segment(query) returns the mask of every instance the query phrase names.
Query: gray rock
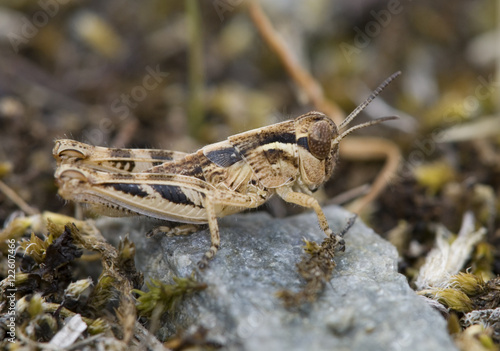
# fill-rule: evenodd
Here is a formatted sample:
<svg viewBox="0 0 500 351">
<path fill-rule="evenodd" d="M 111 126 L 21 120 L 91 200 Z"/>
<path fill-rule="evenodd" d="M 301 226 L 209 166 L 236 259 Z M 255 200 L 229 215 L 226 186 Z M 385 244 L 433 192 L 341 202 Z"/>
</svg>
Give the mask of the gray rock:
<svg viewBox="0 0 500 351">
<path fill-rule="evenodd" d="M 232 216 L 219 220 L 221 232 L 221 248 L 202 276 L 208 286 L 206 290 L 185 300 L 176 313 L 166 318 L 162 333 L 167 337 L 180 330 L 193 330 L 193 326 L 203 326 L 209 330 L 208 339 L 221 343 L 229 350 L 453 350 L 457 350 L 448 334 L 445 320 L 411 290 L 404 276 L 397 273 L 397 252 L 393 246 L 364 225 L 359 219 L 346 235 L 346 251 L 337 255 L 333 278 L 315 303 L 309 304 L 296 311 L 287 310 L 276 296 L 276 292 L 282 289 L 298 290 L 303 284 L 295 266 L 303 255 L 303 237 L 320 243 L 324 236 L 313 213 L 282 219 L 274 219 L 265 213 L 253 213 Z M 172 276 L 188 276 L 210 245 L 208 229 L 187 236 L 167 237 L 160 235 L 147 239 L 143 235 L 155 224 L 145 220 L 134 221 L 122 219 L 114 225 L 126 226 L 125 233 L 129 232 L 137 247 L 137 265 L 147 276 L 170 282 Z M 343 228 L 351 214 L 337 207 L 325 207 L 325 213 L 334 231 Z M 109 232 L 109 220 L 103 235 Z"/>
</svg>

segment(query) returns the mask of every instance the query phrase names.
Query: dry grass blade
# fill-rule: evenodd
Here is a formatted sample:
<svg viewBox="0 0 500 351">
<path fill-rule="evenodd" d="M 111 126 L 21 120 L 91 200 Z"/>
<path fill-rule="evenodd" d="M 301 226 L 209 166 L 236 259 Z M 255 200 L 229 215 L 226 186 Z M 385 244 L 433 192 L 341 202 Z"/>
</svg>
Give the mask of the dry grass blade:
<svg viewBox="0 0 500 351">
<path fill-rule="evenodd" d="M 15 192 L 3 182 L 0 179 L 0 191 L 13 202 L 24 212 L 29 215 L 34 215 L 39 213 L 38 209 L 33 208 L 30 206 Z"/>
<path fill-rule="evenodd" d="M 269 46 L 277 55 L 290 75 L 294 80 L 304 91 L 312 103 L 319 111 L 323 112 L 335 121 L 336 124 L 340 124 L 345 115 L 342 110 L 335 104 L 325 99 L 322 87 L 294 58 L 290 51 L 282 39 L 273 27 L 271 23 L 263 11 L 258 1 L 252 1 L 249 6 L 249 12 L 252 20 L 263 38 Z"/>
</svg>

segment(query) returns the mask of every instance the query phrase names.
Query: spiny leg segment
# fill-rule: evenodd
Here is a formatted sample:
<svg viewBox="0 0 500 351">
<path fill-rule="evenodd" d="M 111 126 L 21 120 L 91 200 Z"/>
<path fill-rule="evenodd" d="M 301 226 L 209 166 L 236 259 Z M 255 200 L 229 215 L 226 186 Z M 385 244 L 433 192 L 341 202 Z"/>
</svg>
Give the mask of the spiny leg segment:
<svg viewBox="0 0 500 351">
<path fill-rule="evenodd" d="M 206 195 L 204 204 L 207 213 L 207 217 L 210 231 L 211 239 L 211 246 L 209 250 L 205 254 L 203 258 L 198 262 L 198 266 L 201 270 L 208 266 L 208 262 L 214 257 L 218 250 L 220 246 L 220 237 L 218 224 L 215 210 L 214 206 L 214 202 L 212 198 Z"/>
<path fill-rule="evenodd" d="M 166 236 L 170 237 L 173 236 L 183 236 L 191 234 L 196 232 L 200 230 L 203 225 L 193 224 L 181 224 L 177 225 L 173 223 L 168 225 L 161 225 L 154 228 L 147 233 L 145 237 L 151 237 L 156 235 L 162 233 Z"/>
<path fill-rule="evenodd" d="M 290 187 L 282 187 L 276 189 L 276 193 L 286 202 L 293 203 L 305 207 L 310 208 L 314 210 L 317 216 L 321 229 L 325 232 L 326 236 L 332 238 L 336 241 L 336 245 L 340 251 L 345 251 L 345 242 L 343 236 L 353 224 L 354 220 L 350 221 L 346 227 L 338 234 L 334 233 L 330 228 L 327 220 L 321 207 L 316 199 L 310 195 L 303 193 L 298 192 L 294 192 Z"/>
</svg>

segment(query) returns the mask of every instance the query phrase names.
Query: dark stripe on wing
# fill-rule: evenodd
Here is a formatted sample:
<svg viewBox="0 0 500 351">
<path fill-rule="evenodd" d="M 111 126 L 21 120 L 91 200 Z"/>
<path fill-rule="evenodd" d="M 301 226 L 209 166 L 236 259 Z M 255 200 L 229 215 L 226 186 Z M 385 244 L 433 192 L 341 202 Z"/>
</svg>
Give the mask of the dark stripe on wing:
<svg viewBox="0 0 500 351">
<path fill-rule="evenodd" d="M 162 198 L 173 203 L 180 204 L 196 206 L 196 204 L 194 203 L 186 196 L 181 187 L 173 185 L 166 185 L 152 184 L 151 187 L 162 196 Z"/>
<path fill-rule="evenodd" d="M 111 158 L 129 158 L 131 157 L 131 153 L 130 150 L 126 149 L 119 149 L 113 148 L 115 149 L 111 149 L 110 154 Z"/>
<path fill-rule="evenodd" d="M 135 196 L 143 197 L 143 198 L 147 196 L 149 194 L 143 190 L 141 186 L 137 184 L 117 183 L 110 183 L 112 184 L 108 184 L 108 186 L 112 187 L 116 190 L 128 194 Z"/>
<path fill-rule="evenodd" d="M 173 160 L 173 154 L 171 151 L 157 150 L 150 150 L 149 153 L 152 159 L 158 160 L 169 161 Z"/>
<path fill-rule="evenodd" d="M 238 151 L 233 147 L 229 147 L 221 149 L 211 151 L 204 154 L 207 158 L 218 166 L 226 168 L 236 163 L 237 162 L 242 160 L 242 158 Z"/>
<path fill-rule="evenodd" d="M 186 155 L 183 159 L 177 160 L 170 162 L 166 162 L 155 165 L 151 168 L 143 172 L 144 173 L 174 174 L 193 177 L 204 181 L 203 166 L 206 164 L 210 164 L 210 161 L 202 154 L 195 153 Z"/>
</svg>

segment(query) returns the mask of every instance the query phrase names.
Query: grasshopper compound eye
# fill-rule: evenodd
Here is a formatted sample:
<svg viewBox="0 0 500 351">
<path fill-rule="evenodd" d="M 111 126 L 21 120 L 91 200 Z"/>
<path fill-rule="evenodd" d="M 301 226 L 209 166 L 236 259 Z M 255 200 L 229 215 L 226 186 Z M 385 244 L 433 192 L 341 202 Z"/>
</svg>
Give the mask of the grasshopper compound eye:
<svg viewBox="0 0 500 351">
<path fill-rule="evenodd" d="M 335 135 L 334 131 L 331 124 L 326 121 L 319 121 L 314 123 L 311 127 L 309 131 L 308 138 L 308 144 L 310 152 L 318 159 L 325 159 L 330 153 L 331 146 L 331 142 Z"/>
</svg>

